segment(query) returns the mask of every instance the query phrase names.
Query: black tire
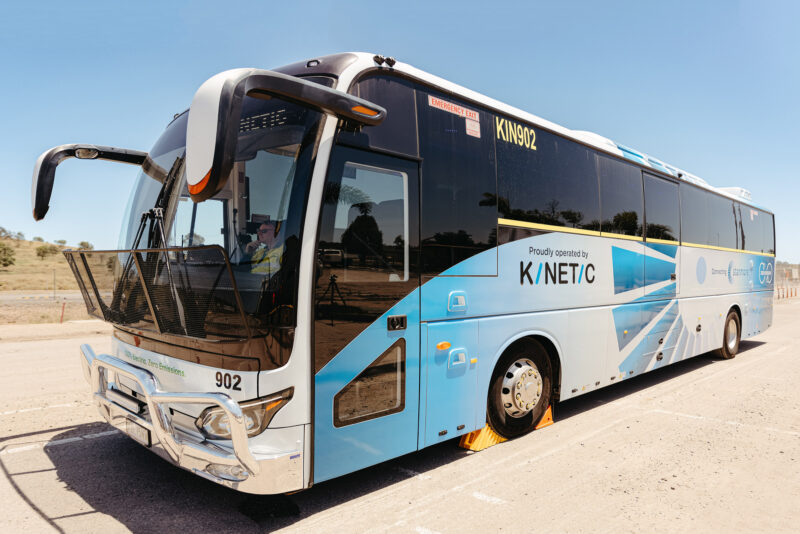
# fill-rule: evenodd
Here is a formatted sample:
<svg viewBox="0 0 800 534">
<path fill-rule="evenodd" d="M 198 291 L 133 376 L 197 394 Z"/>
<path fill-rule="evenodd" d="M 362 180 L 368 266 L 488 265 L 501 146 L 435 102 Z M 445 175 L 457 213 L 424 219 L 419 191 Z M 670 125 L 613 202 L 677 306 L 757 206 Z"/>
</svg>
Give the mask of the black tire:
<svg viewBox="0 0 800 534">
<path fill-rule="evenodd" d="M 717 350 L 717 354 L 724 359 L 731 359 L 735 357 L 738 352 L 741 335 L 741 322 L 738 315 L 734 310 L 730 310 L 725 320 L 723 334 L 723 343 L 721 348 Z M 735 328 L 735 332 L 730 331 Z M 735 342 L 732 341 L 735 337 Z"/>
<path fill-rule="evenodd" d="M 511 439 L 531 432 L 542 419 L 551 402 L 552 396 L 552 366 L 546 350 L 539 342 L 533 339 L 523 339 L 512 344 L 500 358 L 496 366 L 490 383 L 487 406 L 487 422 L 491 429 L 504 438 Z M 508 414 L 503 404 L 502 397 L 503 382 L 510 367 L 519 360 L 525 358 L 534 363 L 538 370 L 542 380 L 542 392 L 537 403 L 524 416 L 514 417 Z"/>
</svg>

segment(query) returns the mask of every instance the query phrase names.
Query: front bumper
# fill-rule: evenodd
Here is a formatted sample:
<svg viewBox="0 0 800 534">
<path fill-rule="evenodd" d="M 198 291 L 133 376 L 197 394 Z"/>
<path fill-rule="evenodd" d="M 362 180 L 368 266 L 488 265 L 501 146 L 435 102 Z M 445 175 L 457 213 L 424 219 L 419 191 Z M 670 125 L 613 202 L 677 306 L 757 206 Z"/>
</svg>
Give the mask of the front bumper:
<svg viewBox="0 0 800 534">
<path fill-rule="evenodd" d="M 95 354 L 89 345 L 85 344 L 81 346 L 81 362 L 85 377 L 93 389 L 93 399 L 104 419 L 115 428 L 132 437 L 172 463 L 212 481 L 239 491 L 258 494 L 273 494 L 302 489 L 302 446 L 298 450 L 263 453 L 254 453 L 250 446 L 243 415 L 238 403 L 223 393 L 164 392 L 159 389 L 157 378 L 151 373 L 107 354 Z M 184 432 L 173 424 L 170 406 L 182 404 L 216 405 L 226 412 L 231 429 L 231 447 L 200 439 L 190 433 Z M 137 391 L 144 399 L 133 398 L 118 387 L 120 377 L 137 383 Z M 149 440 L 142 440 L 142 434 L 133 437 L 131 430 L 137 426 L 149 431 Z"/>
</svg>

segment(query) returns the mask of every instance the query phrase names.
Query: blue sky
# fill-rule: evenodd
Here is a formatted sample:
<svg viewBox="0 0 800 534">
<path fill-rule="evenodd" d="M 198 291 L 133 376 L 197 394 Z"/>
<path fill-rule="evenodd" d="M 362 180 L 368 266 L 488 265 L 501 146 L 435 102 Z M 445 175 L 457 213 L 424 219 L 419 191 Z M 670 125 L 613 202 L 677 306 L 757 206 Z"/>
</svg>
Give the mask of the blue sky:
<svg viewBox="0 0 800 534">
<path fill-rule="evenodd" d="M 5 4 L 0 17 L 1 114 L 0 155 L 5 176 L 0 202 L 0 226 L 49 240 L 90 241 L 100 248 L 114 248 L 136 168 L 101 162 L 68 161 L 60 167 L 47 219 L 37 223 L 31 218 L 30 179 L 34 161 L 43 150 L 63 143 L 84 142 L 147 150 L 174 114 L 187 108 L 197 87 L 216 72 L 235 67 L 271 67 L 340 51 L 366 51 L 389 55 L 570 128 L 593 131 L 685 169 L 718 186 L 742 186 L 752 191 L 754 201 L 776 212 L 778 258 L 800 263 L 800 182 L 797 167 L 800 137 L 800 37 L 795 26 L 800 17 L 800 3 L 787 1 L 680 1 L 659 3 L 634 1 L 414 2 L 379 3 L 341 0 L 334 2 L 46 2 Z"/>
</svg>

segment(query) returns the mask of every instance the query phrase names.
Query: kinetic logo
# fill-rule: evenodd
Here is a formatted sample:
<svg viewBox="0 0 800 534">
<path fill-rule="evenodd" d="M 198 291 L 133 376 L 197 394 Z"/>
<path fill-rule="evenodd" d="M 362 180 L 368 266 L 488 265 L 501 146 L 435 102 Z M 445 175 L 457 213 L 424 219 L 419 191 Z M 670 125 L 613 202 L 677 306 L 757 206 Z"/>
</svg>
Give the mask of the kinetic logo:
<svg viewBox="0 0 800 534">
<path fill-rule="evenodd" d="M 583 283 L 592 284 L 595 280 L 595 267 L 592 263 L 585 264 L 561 262 L 541 262 L 536 269 L 532 269 L 535 262 L 526 262 L 520 261 L 520 284 L 525 285 L 526 280 L 530 285 L 549 284 L 579 284 Z M 536 273 L 534 278 L 532 270 Z"/>
<path fill-rule="evenodd" d="M 761 262 L 759 268 L 759 280 L 761 284 L 771 284 L 773 279 L 773 264 Z"/>
</svg>

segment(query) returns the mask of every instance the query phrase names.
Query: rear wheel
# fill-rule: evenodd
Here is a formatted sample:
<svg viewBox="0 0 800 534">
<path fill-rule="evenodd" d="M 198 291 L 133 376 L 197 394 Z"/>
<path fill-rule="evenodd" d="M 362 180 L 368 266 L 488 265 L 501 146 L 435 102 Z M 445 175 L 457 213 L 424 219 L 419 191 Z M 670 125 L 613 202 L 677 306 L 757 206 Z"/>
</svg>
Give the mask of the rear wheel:
<svg viewBox="0 0 800 534">
<path fill-rule="evenodd" d="M 487 407 L 487 420 L 489 425 L 496 433 L 505 438 L 512 438 L 523 435 L 533 430 L 543 417 L 550 404 L 552 395 L 552 366 L 546 351 L 538 341 L 531 339 L 526 339 L 515 343 L 501 356 L 495 368 L 490 385 Z"/>
<path fill-rule="evenodd" d="M 741 334 L 741 326 L 739 316 L 735 311 L 731 310 L 726 317 L 723 335 L 723 347 L 716 352 L 724 359 L 729 359 L 734 358 L 738 351 Z"/>
</svg>

